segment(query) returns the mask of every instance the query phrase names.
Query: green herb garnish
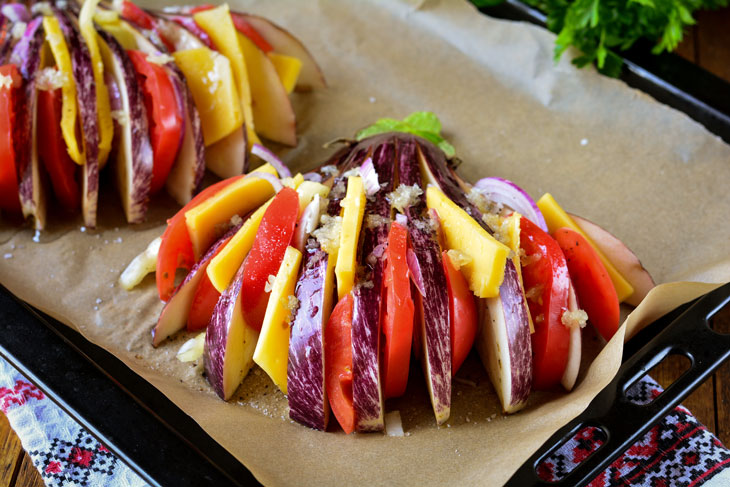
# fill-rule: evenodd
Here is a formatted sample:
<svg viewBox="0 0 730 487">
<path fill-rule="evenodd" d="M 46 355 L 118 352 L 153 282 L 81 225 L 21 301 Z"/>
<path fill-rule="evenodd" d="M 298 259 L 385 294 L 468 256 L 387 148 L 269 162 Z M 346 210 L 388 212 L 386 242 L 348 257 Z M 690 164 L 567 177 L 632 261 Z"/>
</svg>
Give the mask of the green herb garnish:
<svg viewBox="0 0 730 487">
<path fill-rule="evenodd" d="M 438 147 L 450 158 L 455 155 L 455 150 L 453 146 L 443 138 L 440 134 L 442 128 L 440 120 L 433 112 L 422 111 L 415 112 L 404 118 L 402 121 L 390 118 L 384 118 L 380 119 L 370 126 L 359 131 L 355 136 L 358 141 L 371 136 L 392 131 L 410 133 L 424 138 Z"/>
<path fill-rule="evenodd" d="M 653 44 L 653 54 L 674 50 L 682 40 L 684 28 L 695 23 L 692 13 L 696 10 L 717 8 L 729 5 L 727 0 L 522 0 L 547 14 L 547 28 L 558 34 L 555 47 L 555 60 L 559 59 L 569 46 L 574 46 L 583 53 L 571 61 L 580 68 L 594 62 L 602 74 L 616 77 L 620 74 L 623 61 L 617 52 L 626 50 L 642 38 Z M 494 5 L 499 0 L 471 0 L 478 7 Z"/>
</svg>

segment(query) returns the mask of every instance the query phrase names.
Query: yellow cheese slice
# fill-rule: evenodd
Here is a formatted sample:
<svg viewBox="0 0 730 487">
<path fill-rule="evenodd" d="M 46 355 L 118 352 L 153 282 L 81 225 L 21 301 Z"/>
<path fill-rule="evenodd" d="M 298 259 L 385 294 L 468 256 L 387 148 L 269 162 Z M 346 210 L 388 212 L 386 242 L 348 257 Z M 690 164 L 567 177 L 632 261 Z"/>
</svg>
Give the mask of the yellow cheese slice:
<svg viewBox="0 0 730 487">
<path fill-rule="evenodd" d="M 243 53 L 240 47 L 236 30 L 229 12 L 228 4 L 224 4 L 218 7 L 196 13 L 193 17 L 195 21 L 209 36 L 220 52 L 229 60 L 235 79 L 244 120 L 246 124 L 249 148 L 255 143 L 261 143 L 255 132 L 250 86 Z"/>
<path fill-rule="evenodd" d="M 99 168 L 103 167 L 108 157 L 111 147 L 113 136 L 113 121 L 111 115 L 109 95 L 104 78 L 104 68 L 98 44 L 100 40 L 94 26 L 93 17 L 100 0 L 85 0 L 79 15 L 79 29 L 87 47 L 91 58 L 97 102 L 97 109 L 99 125 Z"/>
<path fill-rule="evenodd" d="M 176 63 L 185 77 L 200 115 L 205 146 L 209 146 L 222 139 L 240 127 L 244 120 L 240 105 L 238 91 L 229 60 L 224 56 L 207 48 L 199 48 L 172 53 Z"/>
<path fill-rule="evenodd" d="M 287 247 L 282 263 L 273 283 L 257 345 L 253 357 L 254 362 L 260 366 L 271 378 L 284 394 L 287 394 L 287 370 L 291 316 L 295 303 L 294 292 L 302 256 L 298 250 L 292 247 Z"/>
<path fill-rule="evenodd" d="M 273 52 L 267 54 L 272 63 L 287 93 L 289 94 L 293 91 L 302 68 L 302 62 L 298 58 Z"/>
<path fill-rule="evenodd" d="M 218 254 L 211 261 L 206 271 L 211 282 L 216 289 L 222 293 L 228 286 L 246 257 L 252 246 L 257 232 L 265 212 L 273 199 L 270 199 L 253 213 L 233 237 Z"/>
<path fill-rule="evenodd" d="M 219 253 L 211 261 L 207 269 L 208 276 L 211 282 L 216 289 L 221 292 L 229 285 L 251 248 L 264 214 L 272 200 L 272 198 L 253 213 L 244 224 L 241 228 Z M 296 189 L 303 180 L 300 174 L 300 178 L 295 177 L 290 180 L 290 187 Z"/>
<path fill-rule="evenodd" d="M 338 299 L 340 299 L 351 291 L 353 287 L 357 266 L 356 258 L 357 254 L 357 249 L 366 200 L 364 187 L 361 177 L 351 175 L 348 179 L 346 196 L 342 201 L 342 223 L 339 249 L 335 269 L 335 274 L 337 279 Z"/>
<path fill-rule="evenodd" d="M 253 210 L 262 204 L 274 194 L 274 190 L 270 182 L 262 178 L 244 177 L 227 186 L 210 198 L 185 213 L 186 224 L 197 260 L 213 242 L 217 236 L 221 225 L 226 225 L 234 215 L 242 215 Z M 264 165 L 256 170 L 275 174 L 275 170 L 269 165 Z"/>
<path fill-rule="evenodd" d="M 547 224 L 548 228 L 551 233 L 562 227 L 567 227 L 581 234 L 595 250 L 598 254 L 608 273 L 616 290 L 618 296 L 619 302 L 623 302 L 634 293 L 634 289 L 588 236 L 562 208 L 558 204 L 551 194 L 546 193 L 536 202 Z"/>
<path fill-rule="evenodd" d="M 47 41 L 58 69 L 63 75 L 65 79 L 62 88 L 62 115 L 60 124 L 62 133 L 70 158 L 78 164 L 83 164 L 84 160 L 79 147 L 76 136 L 77 102 L 77 95 L 70 56 L 66 42 L 57 19 L 52 16 L 46 16 L 42 19 Z"/>
<path fill-rule="evenodd" d="M 510 248 L 498 241 L 484 230 L 478 223 L 437 188 L 430 185 L 427 190 L 427 208 L 436 210 L 440 218 L 447 248 L 461 251 L 470 257 L 472 261 L 460 267 L 472 291 L 477 297 L 486 298 L 497 296 L 503 279 L 506 260 L 510 252 Z"/>
</svg>

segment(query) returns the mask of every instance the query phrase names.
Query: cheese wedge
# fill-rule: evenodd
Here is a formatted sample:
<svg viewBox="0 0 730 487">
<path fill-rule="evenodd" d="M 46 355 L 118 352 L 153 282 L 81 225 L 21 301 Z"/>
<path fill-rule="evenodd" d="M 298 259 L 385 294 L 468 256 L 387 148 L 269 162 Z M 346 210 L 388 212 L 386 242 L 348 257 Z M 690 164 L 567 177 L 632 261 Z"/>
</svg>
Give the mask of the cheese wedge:
<svg viewBox="0 0 730 487">
<path fill-rule="evenodd" d="M 550 193 L 546 193 L 536 202 L 539 208 L 551 233 L 562 227 L 567 227 L 579 233 L 585 238 L 598 254 L 608 273 L 616 290 L 618 296 L 619 302 L 623 302 L 634 293 L 634 289 L 588 236 L 560 206 Z"/>
<path fill-rule="evenodd" d="M 295 303 L 294 292 L 302 256 L 298 250 L 289 246 L 286 251 L 279 270 L 274 280 L 258 342 L 252 359 L 267 373 L 284 394 L 287 394 L 287 370 L 291 316 Z"/>
<path fill-rule="evenodd" d="M 205 146 L 209 146 L 219 141 L 230 134 L 241 126 L 244 120 L 240 105 L 238 91 L 229 60 L 224 56 L 207 48 L 198 48 L 172 53 L 176 63 L 184 75 L 200 115 Z"/>
<path fill-rule="evenodd" d="M 335 274 L 337 279 L 338 301 L 352 290 L 357 269 L 357 249 L 366 201 L 364 186 L 361 177 L 351 175 L 348 179 L 346 197 L 341 201 L 342 211 L 342 223 L 339 249 L 335 269 Z"/>
<path fill-rule="evenodd" d="M 440 219 L 447 248 L 457 250 L 467 255 L 471 258 L 470 262 L 461 267 L 472 291 L 477 297 L 486 298 L 497 296 L 503 279 L 506 260 L 510 252 L 510 248 L 498 241 L 490 235 L 471 217 L 446 196 L 443 192 L 434 186 L 429 186 L 426 191 L 428 208 L 436 210 Z"/>
<path fill-rule="evenodd" d="M 186 224 L 195 255 L 197 260 L 219 235 L 217 235 L 221 225 L 226 225 L 234 215 L 243 215 L 260 206 L 274 194 L 274 189 L 269 181 L 262 178 L 244 177 L 229 185 L 210 198 L 185 213 Z M 276 171 L 269 165 L 263 165 L 254 172 L 267 172 L 275 175 Z"/>
<path fill-rule="evenodd" d="M 249 149 L 255 143 L 261 143 L 255 132 L 249 77 L 246 69 L 245 58 L 238 41 L 238 36 L 229 11 L 228 5 L 225 4 L 215 8 L 195 13 L 193 17 L 195 21 L 210 37 L 219 50 L 230 62 L 237 88 L 240 106 L 242 110 L 247 132 Z"/>
<path fill-rule="evenodd" d="M 78 145 L 76 134 L 77 106 L 77 94 L 69 51 L 58 21 L 55 17 L 46 16 L 42 19 L 47 41 L 58 69 L 64 75 L 64 82 L 62 88 L 62 113 L 60 125 L 69 156 L 76 164 L 83 164 L 84 160 Z"/>
<path fill-rule="evenodd" d="M 267 55 L 272 62 L 281 81 L 287 93 L 290 94 L 294 89 L 302 68 L 302 62 L 298 58 L 277 53 L 271 52 Z"/>
</svg>

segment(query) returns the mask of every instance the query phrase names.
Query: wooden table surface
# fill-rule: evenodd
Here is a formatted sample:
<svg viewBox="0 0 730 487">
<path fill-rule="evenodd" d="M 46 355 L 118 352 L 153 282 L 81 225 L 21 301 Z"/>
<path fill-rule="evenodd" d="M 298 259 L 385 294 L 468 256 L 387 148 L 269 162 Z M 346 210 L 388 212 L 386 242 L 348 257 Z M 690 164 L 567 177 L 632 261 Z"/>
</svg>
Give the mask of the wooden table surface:
<svg viewBox="0 0 730 487">
<path fill-rule="evenodd" d="M 677 53 L 730 82 L 730 7 L 717 11 L 700 12 L 696 17 L 698 22 L 685 36 L 685 40 L 678 48 Z M 714 432 L 724 444 L 730 445 L 730 362 L 728 362 L 710 379 L 682 403 L 710 430 Z M 11 429 L 5 416 L 0 413 L 0 487 L 40 487 L 44 485 L 40 475 L 23 449 L 18 438 Z M 662 363 L 650 373 L 665 388 L 679 377 L 684 368 L 681 360 L 671 357 Z M 730 334 L 730 308 L 725 308 L 714 320 L 715 329 Z"/>
</svg>

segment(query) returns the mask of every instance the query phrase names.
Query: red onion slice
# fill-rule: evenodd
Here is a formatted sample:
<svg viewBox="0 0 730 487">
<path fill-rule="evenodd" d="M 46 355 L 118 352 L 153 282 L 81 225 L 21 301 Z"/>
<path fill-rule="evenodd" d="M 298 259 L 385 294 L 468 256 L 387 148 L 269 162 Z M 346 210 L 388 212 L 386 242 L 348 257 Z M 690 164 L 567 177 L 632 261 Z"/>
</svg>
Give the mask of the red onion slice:
<svg viewBox="0 0 730 487">
<path fill-rule="evenodd" d="M 418 289 L 422 297 L 426 296 L 425 288 L 421 271 L 417 257 L 414 251 L 409 247 L 407 250 L 407 254 L 406 258 L 409 271 L 411 279 Z"/>
<path fill-rule="evenodd" d="M 527 192 L 514 183 L 508 180 L 496 177 L 490 177 L 479 180 L 474 186 L 483 192 L 488 199 L 496 203 L 504 205 L 519 213 L 537 225 L 546 232 L 549 232 L 543 216 L 537 205 Z"/>
<path fill-rule="evenodd" d="M 253 178 L 263 179 L 269 182 L 277 194 L 282 188 L 283 190 L 283 185 L 280 179 L 273 175 L 269 173 L 263 172 L 251 172 L 244 177 L 244 179 Z"/>
<path fill-rule="evenodd" d="M 378 175 L 373 165 L 372 157 L 368 157 L 362 164 L 360 168 L 360 175 L 361 175 L 367 196 L 371 196 L 377 193 L 380 189 L 380 184 L 378 180 Z"/>
<path fill-rule="evenodd" d="M 274 167 L 281 178 L 291 177 L 292 176 L 291 172 L 285 164 L 272 152 L 270 150 L 259 144 L 254 144 L 251 149 L 252 154 L 260 158 Z"/>
<path fill-rule="evenodd" d="M 31 20 L 31 16 L 25 5 L 20 3 L 10 3 L 2 6 L 0 11 L 4 16 L 10 20 L 11 24 L 15 24 L 17 22 L 23 22 L 27 23 Z"/>
</svg>

